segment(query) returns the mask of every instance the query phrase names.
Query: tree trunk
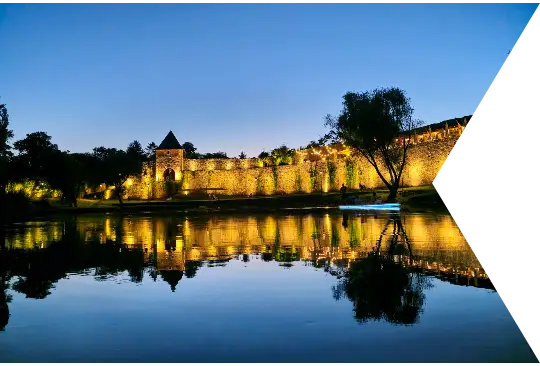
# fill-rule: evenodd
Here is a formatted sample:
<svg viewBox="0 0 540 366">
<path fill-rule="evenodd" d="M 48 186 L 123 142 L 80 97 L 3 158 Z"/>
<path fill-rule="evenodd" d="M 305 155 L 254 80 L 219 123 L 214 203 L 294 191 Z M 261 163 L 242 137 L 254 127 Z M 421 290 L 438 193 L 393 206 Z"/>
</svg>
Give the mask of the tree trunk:
<svg viewBox="0 0 540 366">
<path fill-rule="evenodd" d="M 387 198 L 387 202 L 394 203 L 392 202 L 396 202 L 399 185 L 395 183 L 394 185 L 390 187 L 389 191 L 390 191 L 388 196 Z"/>
</svg>

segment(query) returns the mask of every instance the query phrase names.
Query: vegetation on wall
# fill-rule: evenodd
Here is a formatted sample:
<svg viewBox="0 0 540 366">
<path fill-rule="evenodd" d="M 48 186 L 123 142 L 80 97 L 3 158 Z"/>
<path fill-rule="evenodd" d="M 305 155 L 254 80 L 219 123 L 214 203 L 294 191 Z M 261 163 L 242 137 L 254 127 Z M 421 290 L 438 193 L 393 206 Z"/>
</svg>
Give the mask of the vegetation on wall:
<svg viewBox="0 0 540 366">
<path fill-rule="evenodd" d="M 274 189 L 274 191 L 276 191 L 278 186 L 278 170 L 276 166 L 273 166 L 272 169 L 272 174 Z"/>
<path fill-rule="evenodd" d="M 348 158 L 345 162 L 346 183 L 347 187 L 353 187 L 355 186 L 356 168 L 354 161 L 352 159 Z"/>
<path fill-rule="evenodd" d="M 269 153 L 265 151 L 261 152 L 258 157 L 259 162 L 264 166 L 278 166 L 289 165 L 293 163 L 294 156 L 295 154 L 295 150 L 289 148 L 285 145 L 283 145 L 274 149 Z"/>
<path fill-rule="evenodd" d="M 302 179 L 301 175 L 297 173 L 295 180 L 295 190 L 297 193 L 302 192 Z"/>
<path fill-rule="evenodd" d="M 168 197 L 171 197 L 177 194 L 180 190 L 182 186 L 182 183 L 178 181 L 167 180 L 164 182 L 165 190 L 165 191 Z"/>
<path fill-rule="evenodd" d="M 329 179 L 329 185 L 330 189 L 334 189 L 336 186 L 336 174 L 337 168 L 335 163 L 330 161 L 327 163 L 327 167 Z"/>
<path fill-rule="evenodd" d="M 207 176 L 207 181 L 205 189 L 206 188 L 211 187 L 211 181 L 213 173 L 213 171 L 208 171 Z"/>
<path fill-rule="evenodd" d="M 184 190 L 189 188 L 190 175 L 193 175 L 186 172 L 180 172 L 181 175 L 180 184 L 181 189 L 185 189 Z"/>
<path fill-rule="evenodd" d="M 316 187 L 317 173 L 317 169 L 316 171 L 315 167 L 310 167 L 309 171 L 310 185 L 311 191 L 314 191 Z"/>
<path fill-rule="evenodd" d="M 263 192 L 263 187 L 262 176 L 260 173 L 259 175 L 256 179 L 256 194 L 262 194 Z"/>
</svg>

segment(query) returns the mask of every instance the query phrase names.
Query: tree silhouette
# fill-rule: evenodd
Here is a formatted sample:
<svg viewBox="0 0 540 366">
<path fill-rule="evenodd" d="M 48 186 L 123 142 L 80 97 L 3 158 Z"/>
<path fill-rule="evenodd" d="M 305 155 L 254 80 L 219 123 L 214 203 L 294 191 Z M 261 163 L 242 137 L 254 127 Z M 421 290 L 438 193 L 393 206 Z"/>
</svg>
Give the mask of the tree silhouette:
<svg viewBox="0 0 540 366">
<path fill-rule="evenodd" d="M 175 292 L 177 286 L 183 276 L 183 271 L 175 270 L 162 270 L 160 271 L 159 271 L 161 276 L 163 280 L 169 284 L 172 292 Z"/>
<path fill-rule="evenodd" d="M 404 91 L 398 88 L 382 88 L 366 92 L 358 93 L 348 92 L 343 97 L 343 109 L 338 117 L 326 116 L 326 125 L 331 128 L 330 135 L 334 137 L 334 142 L 343 141 L 346 145 L 351 147 L 369 162 L 374 168 L 380 178 L 389 191 L 388 201 L 396 200 L 398 190 L 401 184 L 402 174 L 407 163 L 407 157 L 409 149 L 413 142 L 413 130 L 421 125 L 420 121 L 413 119 L 413 109 Z"/>
<path fill-rule="evenodd" d="M 7 290 L 8 286 L 7 281 L 7 276 L 1 258 L 0 259 L 0 331 L 3 331 L 7 325 L 9 321 L 10 313 L 8 304 L 11 300 L 10 294 L 7 294 Z M 4 239 L 1 236 L 0 239 Z"/>
<path fill-rule="evenodd" d="M 187 278 L 194 278 L 199 268 L 202 267 L 202 261 L 186 261 L 185 266 L 185 273 Z"/>
</svg>

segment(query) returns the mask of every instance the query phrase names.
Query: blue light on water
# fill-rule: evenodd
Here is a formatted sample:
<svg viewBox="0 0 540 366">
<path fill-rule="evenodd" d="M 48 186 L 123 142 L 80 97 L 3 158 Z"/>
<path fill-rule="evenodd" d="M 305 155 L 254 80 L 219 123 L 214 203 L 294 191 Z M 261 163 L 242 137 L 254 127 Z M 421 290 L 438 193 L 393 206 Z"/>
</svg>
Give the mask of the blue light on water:
<svg viewBox="0 0 540 366">
<path fill-rule="evenodd" d="M 363 205 L 349 205 L 339 206 L 340 211 L 341 210 L 373 210 L 394 211 L 399 211 L 400 209 L 400 204 L 398 203 L 391 203 L 387 204 L 383 204 Z"/>
</svg>

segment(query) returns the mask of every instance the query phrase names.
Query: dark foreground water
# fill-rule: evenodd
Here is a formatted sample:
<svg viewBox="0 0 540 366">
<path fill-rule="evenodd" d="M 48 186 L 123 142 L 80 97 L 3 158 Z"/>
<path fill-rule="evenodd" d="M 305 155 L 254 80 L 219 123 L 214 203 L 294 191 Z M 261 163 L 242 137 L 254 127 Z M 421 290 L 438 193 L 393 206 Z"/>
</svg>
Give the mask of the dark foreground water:
<svg viewBox="0 0 540 366">
<path fill-rule="evenodd" d="M 0 331 L 0 362 L 207 362 L 460 362 L 537 361 L 511 316 L 450 216 L 409 215 L 349 216 L 318 214 L 314 215 L 268 216 L 141 217 L 89 216 L 46 222 L 34 222 L 8 228 L 0 238 L 6 244 L 1 253 Z"/>
</svg>

